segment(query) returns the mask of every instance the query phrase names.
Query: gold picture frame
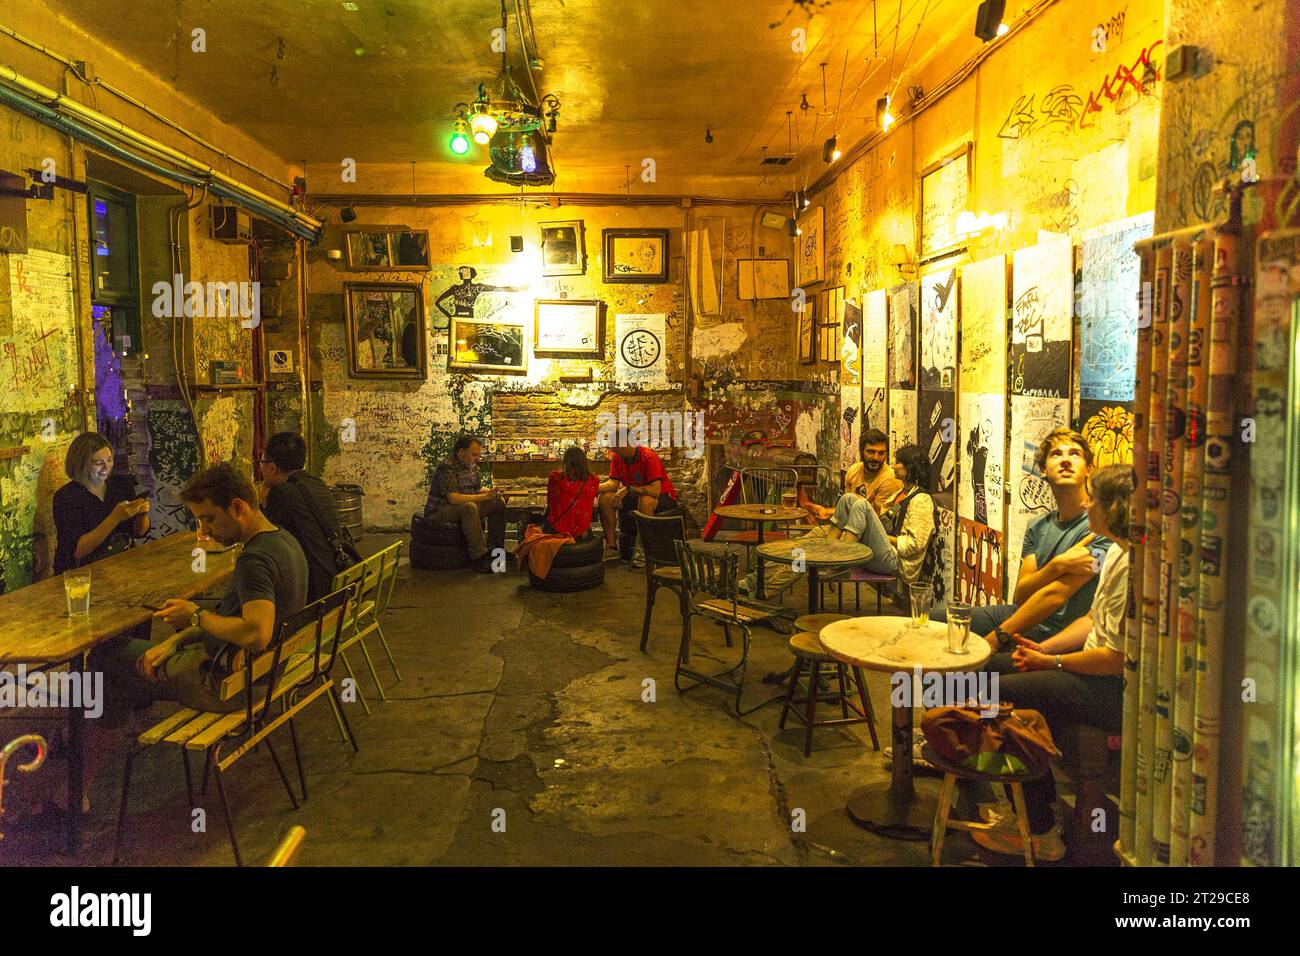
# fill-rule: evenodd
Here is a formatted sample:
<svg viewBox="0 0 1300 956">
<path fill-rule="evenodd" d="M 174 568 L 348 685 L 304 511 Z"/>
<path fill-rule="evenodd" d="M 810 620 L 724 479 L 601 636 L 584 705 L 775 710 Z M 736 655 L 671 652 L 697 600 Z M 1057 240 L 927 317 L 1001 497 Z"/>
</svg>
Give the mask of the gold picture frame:
<svg viewBox="0 0 1300 956">
<path fill-rule="evenodd" d="M 412 379 L 424 380 L 427 376 L 427 334 L 421 286 L 408 283 L 345 283 L 345 315 L 346 341 L 350 376 L 355 378 Z"/>
</svg>

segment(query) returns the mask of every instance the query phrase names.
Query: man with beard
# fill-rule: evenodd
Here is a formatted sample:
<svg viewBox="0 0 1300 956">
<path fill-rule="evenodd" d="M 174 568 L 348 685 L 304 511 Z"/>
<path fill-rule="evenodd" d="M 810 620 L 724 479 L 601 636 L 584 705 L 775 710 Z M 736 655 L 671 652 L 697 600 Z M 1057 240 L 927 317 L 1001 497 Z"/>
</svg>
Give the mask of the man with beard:
<svg viewBox="0 0 1300 956">
<path fill-rule="evenodd" d="M 1014 650 L 1013 633 L 1037 642 L 1053 636 L 1090 609 L 1096 588 L 1098 572 L 1112 541 L 1088 531 L 1086 480 L 1093 458 L 1084 436 L 1070 429 L 1057 428 L 1041 441 L 1035 461 L 1054 497 L 1056 509 L 1036 520 L 1026 530 L 1012 604 L 975 607 L 972 612 L 971 633 L 983 635 L 996 653 Z M 931 614 L 932 620 L 947 620 L 943 609 Z"/>
<path fill-rule="evenodd" d="M 818 518 L 830 521 L 829 537 L 837 537 L 846 530 L 859 535 L 862 530 L 851 518 L 854 506 L 864 499 L 878 515 L 893 503 L 903 485 L 891 468 L 885 467 L 888 451 L 888 437 L 876 427 L 864 431 L 859 443 L 860 460 L 847 470 L 844 481 L 844 492 L 834 508 L 827 508 L 808 501 L 802 502 L 804 508 Z"/>
<path fill-rule="evenodd" d="M 104 655 L 103 665 L 113 699 L 139 705 L 154 700 L 174 700 L 200 711 L 229 711 L 246 706 L 239 695 L 223 701 L 219 693 L 222 681 L 237 669 L 241 653 L 259 654 L 269 646 L 278 624 L 304 607 L 308 589 L 308 567 L 302 549 L 293 535 L 271 523 L 261 511 L 252 483 L 226 462 L 192 475 L 179 494 L 198 522 L 200 531 L 224 545 L 243 544 L 225 594 L 213 610 L 186 600 L 170 599 L 153 615 L 178 629 L 176 633 L 161 641 L 131 640 Z"/>
</svg>

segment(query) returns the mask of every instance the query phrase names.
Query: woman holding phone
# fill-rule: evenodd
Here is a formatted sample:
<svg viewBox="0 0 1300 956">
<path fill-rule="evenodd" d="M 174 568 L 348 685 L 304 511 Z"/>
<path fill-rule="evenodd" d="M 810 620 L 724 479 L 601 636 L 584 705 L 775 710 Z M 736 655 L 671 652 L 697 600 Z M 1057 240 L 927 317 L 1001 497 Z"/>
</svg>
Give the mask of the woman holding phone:
<svg viewBox="0 0 1300 956">
<path fill-rule="evenodd" d="M 114 458 L 112 448 L 105 437 L 95 432 L 85 432 L 73 439 L 65 457 L 65 470 L 70 480 L 54 494 L 53 513 L 56 531 L 55 574 L 83 566 L 125 549 L 131 539 L 145 536 L 149 529 L 149 505 L 147 499 L 135 497 L 134 483 L 129 476 L 111 475 Z"/>
</svg>

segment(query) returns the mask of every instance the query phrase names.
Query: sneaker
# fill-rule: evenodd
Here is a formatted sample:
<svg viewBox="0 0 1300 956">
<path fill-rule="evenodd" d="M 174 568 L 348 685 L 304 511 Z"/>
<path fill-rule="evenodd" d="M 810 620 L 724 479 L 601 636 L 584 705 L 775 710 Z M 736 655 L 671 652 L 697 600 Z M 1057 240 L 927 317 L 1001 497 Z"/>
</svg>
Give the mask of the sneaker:
<svg viewBox="0 0 1300 956">
<path fill-rule="evenodd" d="M 493 560 L 490 552 L 477 559 L 472 562 L 472 567 L 475 572 L 482 574 L 492 573 L 493 569 Z"/>
<path fill-rule="evenodd" d="M 1003 855 L 1023 857 L 1024 853 L 1023 839 L 1018 832 L 1012 833 L 1002 830 L 973 831 L 971 835 L 975 842 L 985 849 Z M 1035 862 L 1057 862 L 1065 858 L 1065 847 L 1060 835 L 1059 827 L 1055 826 L 1044 834 L 1030 835 Z"/>
<path fill-rule="evenodd" d="M 925 735 L 917 731 L 914 736 L 912 751 L 914 767 L 925 769 L 935 769 L 923 755 L 923 749 L 926 743 Z M 890 745 L 885 747 L 882 752 L 886 759 L 892 760 L 894 748 Z"/>
<path fill-rule="evenodd" d="M 979 804 L 978 810 L 981 820 L 995 829 L 1019 834 L 1017 818 L 1014 812 L 1008 805 L 998 802 Z"/>
</svg>

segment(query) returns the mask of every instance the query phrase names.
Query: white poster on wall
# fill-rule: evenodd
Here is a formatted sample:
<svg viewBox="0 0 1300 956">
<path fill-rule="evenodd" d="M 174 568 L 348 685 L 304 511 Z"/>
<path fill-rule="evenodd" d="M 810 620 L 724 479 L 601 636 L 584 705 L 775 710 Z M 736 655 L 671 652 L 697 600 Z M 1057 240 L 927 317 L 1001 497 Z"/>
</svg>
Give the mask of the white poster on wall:
<svg viewBox="0 0 1300 956">
<path fill-rule="evenodd" d="M 1008 450 L 1008 478 L 1011 494 L 1005 550 L 1006 587 L 1008 593 L 1013 593 L 1022 557 L 1022 547 L 1025 531 L 1032 522 L 1055 509 L 1055 501 L 1035 462 L 1038 444 L 1051 430 L 1069 426 L 1069 402 L 1065 399 L 1012 395 L 1011 400 L 1011 444 Z"/>
<path fill-rule="evenodd" d="M 890 389 L 888 398 L 889 448 L 891 457 L 901 446 L 918 443 L 918 398 L 916 390 L 900 389 Z"/>
<path fill-rule="evenodd" d="M 618 385 L 646 388 L 668 387 L 666 351 L 665 316 L 661 314 L 621 314 L 615 316 L 615 377 Z"/>
<path fill-rule="evenodd" d="M 1003 395 L 962 392 L 960 398 L 958 432 L 957 436 L 962 465 L 962 478 L 958 492 L 958 515 L 989 527 L 1001 535 L 1003 531 L 1003 471 L 1005 407 Z"/>
<path fill-rule="evenodd" d="M 864 298 L 862 343 L 861 347 L 862 361 L 862 382 L 867 390 L 886 386 L 886 357 L 888 352 L 887 331 L 887 294 L 884 288 L 867 293 Z"/>
</svg>

